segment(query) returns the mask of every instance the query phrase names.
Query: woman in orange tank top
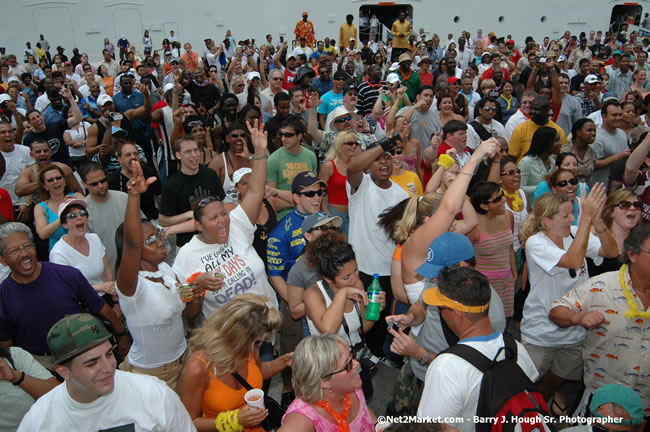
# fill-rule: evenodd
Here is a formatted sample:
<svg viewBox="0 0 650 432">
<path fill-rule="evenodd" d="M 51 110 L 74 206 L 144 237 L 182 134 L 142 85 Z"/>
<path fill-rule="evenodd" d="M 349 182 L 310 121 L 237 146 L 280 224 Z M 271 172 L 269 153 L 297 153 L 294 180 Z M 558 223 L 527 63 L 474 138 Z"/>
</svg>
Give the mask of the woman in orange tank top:
<svg viewBox="0 0 650 432">
<path fill-rule="evenodd" d="M 182 388 L 182 400 L 189 413 L 198 431 L 214 431 L 217 419 L 226 420 L 226 430 L 237 430 L 236 425 L 241 425 L 244 431 L 263 431 L 261 423 L 268 414 L 267 409 L 253 409 L 247 406 L 244 397 L 247 391 L 232 374 L 237 373 L 255 388 L 261 388 L 263 381 L 270 378 L 292 363 L 293 353 L 286 354 L 270 362 L 262 364 L 258 353 L 260 344 L 266 340 L 270 340 L 273 331 L 279 329 L 281 320 L 280 313 L 268 303 L 268 298 L 253 294 L 243 294 L 232 300 L 209 317 L 200 329 L 195 330 L 190 342 L 192 356 L 183 377 Z"/>
</svg>

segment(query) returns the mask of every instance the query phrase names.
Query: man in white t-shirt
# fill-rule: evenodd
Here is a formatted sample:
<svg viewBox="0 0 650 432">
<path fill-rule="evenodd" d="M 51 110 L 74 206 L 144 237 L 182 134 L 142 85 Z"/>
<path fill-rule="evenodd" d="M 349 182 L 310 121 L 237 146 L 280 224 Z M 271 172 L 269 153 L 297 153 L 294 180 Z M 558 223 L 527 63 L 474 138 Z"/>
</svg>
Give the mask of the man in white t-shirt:
<svg viewBox="0 0 650 432">
<path fill-rule="evenodd" d="M 113 354 L 114 349 L 109 340 L 110 334 L 98 319 L 89 314 L 73 314 L 61 319 L 50 329 L 47 339 L 56 371 L 66 380 L 37 401 L 26 415 L 18 429 L 19 432 L 76 430 L 153 431 L 196 431 L 189 414 L 176 394 L 166 384 L 155 377 L 116 371 L 116 360 Z"/>
<path fill-rule="evenodd" d="M 477 350 L 490 359 L 494 358 L 504 345 L 503 334 L 493 329 L 489 319 L 488 311 L 490 304 L 491 292 L 488 279 L 475 269 L 464 267 L 442 270 L 438 276 L 438 287 L 427 289 L 422 296 L 427 304 L 439 307 L 441 316 L 453 333 L 459 337 L 459 344 L 465 344 Z M 454 354 L 444 353 L 437 356 L 427 370 L 424 390 L 417 413 L 419 417 L 428 416 L 447 418 L 447 419 L 463 417 L 466 421 L 451 424 L 463 432 L 475 431 L 475 425 L 471 420 L 476 415 L 483 373 L 464 359 Z M 522 345 L 517 342 L 517 363 L 531 381 L 535 381 L 538 375 L 535 365 Z M 503 350 L 497 360 L 504 359 Z"/>
<path fill-rule="evenodd" d="M 0 180 L 0 188 L 6 189 L 11 197 L 14 208 L 14 214 L 19 220 L 24 221 L 29 217 L 28 212 L 29 207 L 25 204 L 26 196 L 17 196 L 15 192 L 15 186 L 21 171 L 26 167 L 34 163 L 34 161 L 30 155 L 30 151 L 28 147 L 15 143 L 15 134 L 10 124 L 5 121 L 0 121 L 0 150 L 5 160 L 6 169 L 4 174 Z"/>
<path fill-rule="evenodd" d="M 504 138 L 505 132 L 505 128 L 501 123 L 494 119 L 497 108 L 497 101 L 491 97 L 485 97 L 478 102 L 477 107 L 479 116 L 475 120 L 468 123 L 467 138 L 467 147 L 473 150 L 477 148 L 481 142 L 490 138 L 499 136 Z"/>
<path fill-rule="evenodd" d="M 535 98 L 536 94 L 533 90 L 523 92 L 521 100 L 521 105 L 515 114 L 512 115 L 505 125 L 505 137 L 509 142 L 515 128 L 530 118 L 529 112 L 532 101 Z"/>
</svg>

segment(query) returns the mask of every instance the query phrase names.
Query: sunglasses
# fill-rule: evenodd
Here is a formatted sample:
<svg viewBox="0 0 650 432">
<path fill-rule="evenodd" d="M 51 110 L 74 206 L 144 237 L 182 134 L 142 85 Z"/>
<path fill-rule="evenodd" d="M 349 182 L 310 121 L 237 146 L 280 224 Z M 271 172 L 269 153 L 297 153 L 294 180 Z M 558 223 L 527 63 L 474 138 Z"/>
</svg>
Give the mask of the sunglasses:
<svg viewBox="0 0 650 432">
<path fill-rule="evenodd" d="M 573 178 L 568 180 L 563 180 L 559 181 L 554 185 L 557 187 L 558 187 L 562 188 L 568 186 L 569 184 L 574 186 L 578 184 L 578 182 L 577 178 Z"/>
<path fill-rule="evenodd" d="M 345 145 L 350 146 L 360 146 L 359 142 L 355 141 L 351 141 L 349 142 L 342 143 Z"/>
<path fill-rule="evenodd" d="M 66 220 L 73 220 L 78 218 L 79 217 L 88 217 L 89 213 L 85 210 L 81 210 L 77 212 L 72 212 L 66 215 Z"/>
<path fill-rule="evenodd" d="M 315 227 L 311 230 L 310 231 L 318 230 L 324 232 L 330 231 L 335 232 L 337 231 L 337 228 L 335 226 L 327 225 L 321 225 L 323 226 Z"/>
<path fill-rule="evenodd" d="M 284 79 L 281 77 L 274 77 L 272 78 L 270 79 L 272 80 L 277 81 L 281 81 Z"/>
<path fill-rule="evenodd" d="M 325 379 L 345 371 L 345 372 L 350 373 L 353 369 L 353 363 L 355 359 L 356 361 L 356 355 L 353 349 L 350 352 L 350 359 L 345 365 L 343 369 L 336 371 L 330 373 L 323 376 L 322 379 Z"/>
<path fill-rule="evenodd" d="M 346 117 L 339 118 L 333 121 L 336 123 L 344 123 L 346 121 L 351 121 L 351 115 L 347 115 Z"/>
<path fill-rule="evenodd" d="M 289 138 L 295 137 L 298 134 L 294 132 L 293 133 L 289 132 L 281 132 L 277 134 L 279 135 L 278 136 L 282 138 L 284 137 Z"/>
<path fill-rule="evenodd" d="M 107 183 L 107 179 L 105 176 L 104 178 L 97 181 L 88 183 L 89 186 L 95 187 L 99 185 L 100 184 Z"/>
<path fill-rule="evenodd" d="M 499 202 L 504 198 L 504 194 L 502 193 L 496 197 L 487 201 L 485 202 L 490 204 Z"/>
<path fill-rule="evenodd" d="M 234 139 L 241 138 L 246 138 L 247 136 L 247 134 L 243 133 L 231 133 L 230 136 L 232 138 L 236 138 Z"/>
<path fill-rule="evenodd" d="M 504 172 L 499 175 L 504 176 L 511 176 L 515 174 L 520 174 L 521 172 L 521 170 L 519 169 L 513 169 Z"/>
<path fill-rule="evenodd" d="M 219 197 L 212 195 L 202 199 L 196 204 L 198 208 L 203 208 L 207 206 L 209 204 L 216 201 L 222 201 Z"/>
<path fill-rule="evenodd" d="M 61 175 L 53 177 L 52 178 L 48 178 L 46 181 L 47 183 L 51 183 L 55 181 L 61 181 L 63 178 L 63 176 L 59 176 Z"/>
<path fill-rule="evenodd" d="M 403 150 L 399 148 L 396 148 L 389 151 L 387 152 L 391 154 L 391 156 L 397 155 L 401 155 L 403 151 Z"/>
<path fill-rule="evenodd" d="M 497 108 L 495 107 L 486 107 L 482 108 L 482 109 L 489 112 L 496 111 Z"/>
<path fill-rule="evenodd" d="M 631 208 L 631 207 L 635 210 L 641 210 L 643 205 L 641 201 L 638 201 L 632 202 L 624 200 L 620 202 L 617 206 L 623 210 L 627 210 Z"/>
<path fill-rule="evenodd" d="M 320 189 L 316 191 L 311 190 L 313 191 L 300 192 L 297 194 L 312 198 L 313 197 L 316 195 L 321 196 L 326 195 L 327 193 L 327 191 L 322 189 Z"/>
<path fill-rule="evenodd" d="M 334 78 L 334 80 L 339 81 L 344 81 L 347 79 L 345 78 Z"/>
<path fill-rule="evenodd" d="M 164 231 L 158 228 L 157 232 L 151 235 L 146 239 L 143 242 L 144 245 L 150 245 L 161 239 L 163 235 Z"/>
</svg>

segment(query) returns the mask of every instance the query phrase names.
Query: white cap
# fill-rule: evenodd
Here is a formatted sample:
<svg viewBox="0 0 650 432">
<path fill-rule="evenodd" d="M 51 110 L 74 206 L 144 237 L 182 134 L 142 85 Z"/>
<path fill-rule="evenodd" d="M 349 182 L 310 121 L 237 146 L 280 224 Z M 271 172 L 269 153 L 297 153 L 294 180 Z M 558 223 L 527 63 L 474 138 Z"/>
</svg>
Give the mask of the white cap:
<svg viewBox="0 0 650 432">
<path fill-rule="evenodd" d="M 7 83 L 16 82 L 20 82 L 20 81 L 16 76 L 12 76 L 8 78 Z"/>
<path fill-rule="evenodd" d="M 236 186 L 239 183 L 244 176 L 251 173 L 253 169 L 246 167 L 244 167 L 237 170 L 233 173 L 233 182 Z"/>
<path fill-rule="evenodd" d="M 395 73 L 391 73 L 387 75 L 386 81 L 389 83 L 393 84 L 399 82 L 400 80 L 399 76 Z"/>
<path fill-rule="evenodd" d="M 255 78 L 261 79 L 260 73 L 256 71 L 252 71 L 247 74 L 247 79 L 248 81 L 252 81 Z"/>
<path fill-rule="evenodd" d="M 9 101 L 11 101 L 11 97 L 9 95 L 5 93 L 6 94 L 0 94 L 0 104 Z"/>
<path fill-rule="evenodd" d="M 399 69 L 399 63 L 397 62 L 393 62 L 395 63 L 392 63 L 388 70 L 391 71 Z"/>
<path fill-rule="evenodd" d="M 102 94 L 98 97 L 97 102 L 98 106 L 104 106 L 106 103 L 111 102 L 112 104 L 113 100 L 108 94 Z"/>
<path fill-rule="evenodd" d="M 166 93 L 174 88 L 174 84 L 172 83 L 168 83 L 164 85 L 163 90 L 163 94 Z"/>
</svg>

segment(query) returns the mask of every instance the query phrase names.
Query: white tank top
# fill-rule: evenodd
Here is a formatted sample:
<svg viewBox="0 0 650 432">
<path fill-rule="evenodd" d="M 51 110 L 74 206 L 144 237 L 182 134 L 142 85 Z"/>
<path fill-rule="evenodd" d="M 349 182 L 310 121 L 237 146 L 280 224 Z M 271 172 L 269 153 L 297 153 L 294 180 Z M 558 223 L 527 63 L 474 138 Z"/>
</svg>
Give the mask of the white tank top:
<svg viewBox="0 0 650 432">
<path fill-rule="evenodd" d="M 412 305 L 416 303 L 419 299 L 423 291 L 426 287 L 426 279 L 423 279 L 417 282 L 409 284 L 404 284 L 404 288 L 406 292 L 409 302 Z M 411 333 L 415 336 L 418 334 L 422 326 L 422 324 L 415 326 L 411 327 Z"/>
<path fill-rule="evenodd" d="M 222 187 L 223 187 L 225 194 L 224 203 L 237 203 L 238 199 L 238 193 L 236 189 L 235 190 L 235 185 L 230 176 L 228 172 L 228 165 L 225 151 L 222 154 L 224 166 L 224 179 Z"/>
<path fill-rule="evenodd" d="M 352 346 L 355 346 L 362 341 L 359 332 L 360 327 L 361 329 L 361 323 L 355 307 L 353 311 L 348 313 L 344 313 L 344 319 L 347 323 L 350 334 L 350 339 L 346 333 L 343 325 L 341 325 L 337 333 L 337 334 L 345 339 L 350 341 Z M 332 301 L 322 285 L 322 281 L 318 281 L 317 284 L 325 301 L 326 307 L 329 308 L 332 302 Z M 318 335 L 322 334 L 311 320 L 307 318 L 308 327 L 311 335 Z"/>
</svg>

